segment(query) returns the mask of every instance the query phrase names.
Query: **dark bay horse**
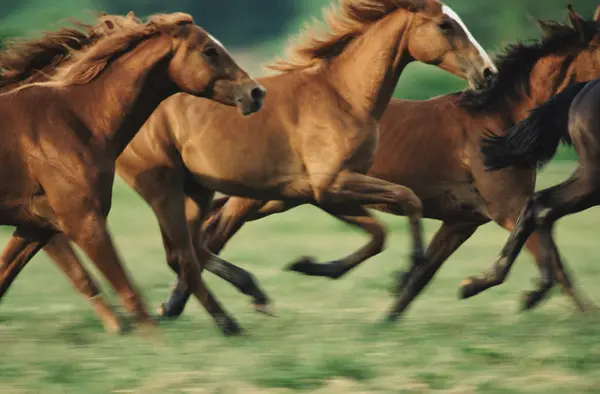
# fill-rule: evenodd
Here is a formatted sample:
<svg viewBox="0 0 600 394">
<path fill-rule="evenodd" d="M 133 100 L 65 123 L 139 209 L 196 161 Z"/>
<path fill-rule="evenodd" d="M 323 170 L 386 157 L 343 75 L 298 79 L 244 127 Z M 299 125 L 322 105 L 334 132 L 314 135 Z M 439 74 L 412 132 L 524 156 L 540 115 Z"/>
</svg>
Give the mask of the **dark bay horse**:
<svg viewBox="0 0 600 394">
<path fill-rule="evenodd" d="M 600 77 L 600 51 L 595 43 L 599 38 L 598 13 L 588 22 L 569 8 L 569 26 L 553 22 L 539 22 L 545 34 L 540 41 L 526 45 L 519 44 L 510 46 L 499 60 L 499 72 L 493 85 L 481 91 L 452 94 L 423 101 L 392 100 L 381 121 L 379 146 L 368 175 L 411 187 L 423 203 L 425 217 L 443 221 L 442 226 L 435 235 L 427 251 L 427 265 L 420 269 L 414 264 L 410 273 L 403 275 L 397 290 L 401 295 L 392 315 L 398 317 L 427 284 L 446 259 L 482 225 L 492 220 L 507 230 L 512 230 L 523 206 L 534 190 L 536 169 L 507 169 L 493 173 L 486 171 L 480 151 L 480 141 L 488 129 L 500 135 L 508 128 L 527 116 L 529 110 L 542 103 L 570 83 Z M 297 201 L 265 201 L 236 198 L 216 200 L 212 217 L 209 221 L 209 249 L 218 254 L 225 243 L 241 226 L 245 220 L 253 220 L 297 206 Z M 307 274 L 338 278 L 366 259 L 380 252 L 384 246 L 385 229 L 365 211 L 355 216 L 339 214 L 339 209 L 329 204 L 320 208 L 346 222 L 362 228 L 372 234 L 372 240 L 358 251 L 344 258 L 325 264 L 317 264 L 306 258 L 293 265 L 291 269 Z M 253 297 L 256 304 L 264 303 L 267 299 L 250 274 L 240 268 L 213 260 L 206 268 L 236 286 L 240 291 Z M 184 286 L 177 286 L 165 306 L 165 314 L 176 316 L 182 313 L 187 297 Z M 566 273 L 559 269 L 558 278 L 566 291 L 581 309 L 586 305 L 572 287 Z M 542 270 L 544 253 L 537 235 L 533 234 L 526 243 Z M 525 308 L 533 307 L 538 299 L 537 292 L 527 293 Z M 374 208 L 388 212 L 387 207 L 376 206 Z"/>
<path fill-rule="evenodd" d="M 4 294 L 19 271 L 42 247 L 52 243 L 53 237 L 68 237 L 81 247 L 120 295 L 126 309 L 134 313 L 141 324 L 153 325 L 143 301 L 123 268 L 106 225 L 106 219 L 110 206 L 116 159 L 161 101 L 180 91 L 238 107 L 242 114 L 251 114 L 261 108 L 264 90 L 239 67 L 224 48 L 186 14 L 157 14 L 144 23 L 123 24 L 120 30 L 77 52 L 46 81 L 23 85 L 0 96 L 0 114 L 3 136 L 0 146 L 2 161 L 0 168 L 0 223 L 18 227 L 4 250 L 0 274 L 0 295 Z M 181 270 L 183 278 L 209 312 L 228 330 L 236 330 L 236 324 L 220 307 L 201 280 L 199 262 L 189 259 Z M 112 330 L 120 330 L 121 326 L 117 319 L 107 323 Z M 115 27 L 112 21 L 107 21 L 109 29 Z"/>
<path fill-rule="evenodd" d="M 213 260 L 204 249 L 203 232 L 201 228 L 215 191 L 263 199 L 282 199 L 325 204 L 343 204 L 342 214 L 354 215 L 363 211 L 362 205 L 377 203 L 407 214 L 410 220 L 415 260 L 422 260 L 421 203 L 409 188 L 364 175 L 371 165 L 378 138 L 378 123 L 389 101 L 402 70 L 414 60 L 432 64 L 481 85 L 497 69 L 451 9 L 436 0 L 342 0 L 339 7 L 327 15 L 328 34 L 323 37 L 314 37 L 312 29 L 307 32 L 304 42 L 294 47 L 290 61 L 277 63 L 275 67 L 281 73 L 259 80 L 270 90 L 264 108 L 258 113 L 246 119 L 235 116 L 229 108 L 187 95 L 178 95 L 163 103 L 120 157 L 117 163 L 118 172 L 151 206 L 158 218 L 170 267 L 177 271 L 182 260 L 191 260 L 195 254 L 210 265 Z M 53 254 L 53 258 L 72 263 L 69 269 L 60 267 L 76 279 L 84 274 L 71 250 L 65 248 L 62 254 Z"/>
<path fill-rule="evenodd" d="M 485 140 L 482 150 L 485 156 L 485 162 L 493 171 L 507 167 L 532 168 L 541 167 L 552 158 L 561 142 L 574 145 L 579 157 L 579 164 L 569 179 L 558 185 L 536 192 L 527 203 L 514 229 L 496 261 L 483 276 L 469 278 L 474 291 L 485 289 L 489 281 L 504 281 L 524 243 L 534 230 L 539 234 L 543 252 L 542 256 L 546 261 L 545 267 L 549 267 L 550 253 L 558 253 L 552 234 L 554 223 L 563 216 L 582 211 L 600 204 L 600 78 L 589 82 L 584 82 L 572 85 L 533 111 L 529 117 L 512 128 L 507 135 L 500 137 L 494 136 Z M 540 287 L 550 290 L 554 281 L 553 271 L 549 268 L 541 271 Z"/>
</svg>

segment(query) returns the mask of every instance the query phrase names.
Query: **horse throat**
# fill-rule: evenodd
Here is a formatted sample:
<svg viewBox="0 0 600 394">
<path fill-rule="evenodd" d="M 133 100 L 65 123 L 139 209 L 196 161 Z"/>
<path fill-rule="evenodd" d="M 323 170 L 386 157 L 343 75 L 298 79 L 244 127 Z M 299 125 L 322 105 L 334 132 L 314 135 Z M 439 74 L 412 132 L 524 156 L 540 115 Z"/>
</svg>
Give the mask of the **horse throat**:
<svg viewBox="0 0 600 394">
<path fill-rule="evenodd" d="M 401 73 L 412 60 L 408 51 L 408 45 L 406 33 L 410 24 L 410 14 L 402 11 L 397 11 L 371 26 L 359 37 L 353 40 L 343 52 L 334 59 L 326 68 L 326 72 L 330 73 L 329 78 L 338 92 L 351 106 L 357 115 L 370 117 L 379 121 L 391 99 Z"/>
</svg>

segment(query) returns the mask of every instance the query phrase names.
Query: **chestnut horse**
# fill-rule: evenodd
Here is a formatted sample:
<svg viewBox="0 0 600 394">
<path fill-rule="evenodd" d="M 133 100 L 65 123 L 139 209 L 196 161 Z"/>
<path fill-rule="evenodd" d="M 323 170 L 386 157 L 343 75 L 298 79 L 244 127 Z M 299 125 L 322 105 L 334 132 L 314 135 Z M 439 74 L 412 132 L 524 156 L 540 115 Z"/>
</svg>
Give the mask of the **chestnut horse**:
<svg viewBox="0 0 600 394">
<path fill-rule="evenodd" d="M 422 261 L 421 202 L 409 188 L 364 175 L 371 164 L 378 138 L 378 123 L 403 69 L 413 60 L 432 64 L 480 85 L 497 70 L 457 16 L 449 7 L 435 0 L 341 0 L 340 7 L 327 15 L 328 35 L 323 38 L 315 37 L 309 28 L 305 42 L 295 47 L 292 60 L 272 66 L 282 73 L 259 80 L 270 90 L 264 109 L 248 119 L 237 118 L 229 108 L 187 95 L 178 95 L 163 103 L 119 158 L 117 165 L 119 175 L 147 201 L 157 215 L 170 267 L 177 272 L 182 261 L 192 259 L 195 254 L 210 265 L 216 258 L 209 258 L 204 248 L 203 233 L 201 228 L 215 191 L 266 200 L 276 199 L 325 204 L 344 204 L 340 214 L 355 215 L 364 211 L 362 204 L 385 204 L 390 210 L 406 212 L 410 219 L 414 260 Z M 60 267 L 76 280 L 85 274 L 71 250 L 64 247 L 62 255 L 54 254 L 53 259 L 72 262 L 70 267 Z"/>
<path fill-rule="evenodd" d="M 144 303 L 122 266 L 106 224 L 106 217 L 110 209 L 115 160 L 161 101 L 178 92 L 184 92 L 238 107 L 243 114 L 250 114 L 261 107 L 264 90 L 240 68 L 221 45 L 202 29 L 194 24 L 190 15 L 178 13 L 155 15 L 146 23 L 124 24 L 120 31 L 106 36 L 87 48 L 73 54 L 73 59 L 54 73 L 50 80 L 23 85 L 0 96 L 0 113 L 3 120 L 2 164 L 0 172 L 0 223 L 18 227 L 4 251 L 0 275 L 0 294 L 5 293 L 17 273 L 42 247 L 63 234 L 80 246 L 118 292 L 126 309 L 134 313 L 141 324 L 153 325 Z M 202 281 L 197 260 L 182 261 L 181 272 L 190 289 L 219 323 L 235 330 L 237 324 L 220 308 Z M 119 320 L 106 322 L 112 330 L 121 330 Z"/>
<path fill-rule="evenodd" d="M 536 192 L 527 203 L 514 229 L 496 261 L 483 276 L 470 278 L 471 286 L 479 288 L 484 286 L 491 280 L 504 281 L 524 243 L 534 230 L 539 234 L 546 266 L 549 266 L 550 253 L 558 254 L 557 247 L 552 236 L 554 223 L 563 216 L 582 211 L 600 204 L 599 182 L 600 176 L 596 171 L 600 169 L 600 118 L 598 110 L 600 106 L 600 78 L 595 80 L 572 85 L 533 111 L 529 117 L 511 129 L 506 136 L 494 136 L 485 140 L 482 151 L 485 156 L 485 162 L 493 171 L 507 167 L 534 168 L 543 166 L 554 156 L 560 142 L 572 144 L 579 156 L 579 164 L 569 179 L 558 185 Z M 540 280 L 541 286 L 545 289 L 550 289 L 555 281 L 551 268 L 541 271 Z"/>
<path fill-rule="evenodd" d="M 409 186 L 423 202 L 425 217 L 443 221 L 442 226 L 435 235 L 427 251 L 427 266 L 420 268 L 416 265 L 400 278 L 397 290 L 401 295 L 392 313 L 392 318 L 398 317 L 427 284 L 448 257 L 466 241 L 483 224 L 493 221 L 510 231 L 527 199 L 534 192 L 535 170 L 508 169 L 492 173 L 486 171 L 479 150 L 480 140 L 487 129 L 499 134 L 526 116 L 530 110 L 570 83 L 600 76 L 600 69 L 594 65 L 600 60 L 600 52 L 596 43 L 599 38 L 598 11 L 592 21 L 586 21 L 569 8 L 569 26 L 553 22 L 539 22 L 545 36 L 534 44 L 509 46 L 499 62 L 499 72 L 493 85 L 481 91 L 446 95 L 423 101 L 392 100 L 381 121 L 379 147 L 368 175 L 388 181 Z M 209 249 L 217 254 L 246 220 L 254 220 L 298 206 L 298 201 L 273 201 L 269 202 L 231 197 L 215 201 L 213 215 L 209 221 Z M 325 264 L 317 264 L 307 257 L 292 265 L 291 269 L 305 274 L 323 276 L 336 279 L 366 259 L 382 251 L 385 235 L 384 227 L 365 212 L 356 216 L 339 214 L 340 208 L 330 205 L 316 205 L 343 221 L 361 227 L 372 234 L 372 240 L 358 251 L 344 258 Z M 249 272 L 214 260 L 205 268 L 236 286 L 240 291 L 253 297 L 256 304 L 268 300 Z M 182 313 L 187 297 L 184 286 L 177 286 L 165 306 L 170 317 Z M 565 272 L 558 267 L 558 280 L 581 309 L 586 305 L 575 292 Z M 541 271 L 543 266 L 543 252 L 535 233 L 527 242 L 527 247 L 534 255 Z M 531 308 L 540 300 L 544 289 L 528 293 L 524 307 Z M 376 206 L 379 210 L 390 212 L 386 207 Z"/>
</svg>

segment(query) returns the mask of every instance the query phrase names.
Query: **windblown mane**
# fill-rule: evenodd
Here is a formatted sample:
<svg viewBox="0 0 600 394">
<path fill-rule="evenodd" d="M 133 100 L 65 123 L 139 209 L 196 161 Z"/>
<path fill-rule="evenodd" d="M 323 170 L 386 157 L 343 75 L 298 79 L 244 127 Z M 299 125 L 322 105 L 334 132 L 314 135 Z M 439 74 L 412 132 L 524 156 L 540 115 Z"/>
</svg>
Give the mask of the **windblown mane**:
<svg viewBox="0 0 600 394">
<path fill-rule="evenodd" d="M 6 49 L 0 52 L 0 89 L 17 82 L 32 82 L 39 74 L 48 74 L 67 57 L 71 49 L 79 50 L 88 42 L 88 36 L 84 33 L 76 29 L 67 28 L 63 28 L 58 31 L 47 33 L 41 38 L 27 40 L 23 39 L 9 40 L 6 43 Z"/>
<path fill-rule="evenodd" d="M 552 21 L 538 21 L 546 33 L 545 37 L 538 41 L 529 44 L 519 43 L 507 46 L 504 51 L 505 53 L 497 58 L 498 74 L 493 84 L 487 88 L 479 90 L 463 92 L 459 101 L 459 106 L 472 112 L 486 113 L 495 111 L 498 105 L 508 99 L 517 99 L 523 92 L 530 95 L 530 75 L 535 65 L 541 58 L 552 55 L 562 55 L 566 56 L 560 71 L 566 73 L 568 67 L 580 51 L 589 47 L 594 37 L 600 30 L 600 23 L 592 20 L 584 21 L 586 34 L 582 35 L 580 31 L 570 25 Z"/>
<path fill-rule="evenodd" d="M 149 17 L 146 23 L 130 23 L 123 26 L 112 34 L 103 36 L 83 50 L 72 52 L 71 56 L 73 60 L 66 65 L 58 68 L 48 81 L 33 83 L 21 86 L 18 90 L 31 86 L 48 86 L 61 87 L 78 84 L 84 84 L 93 80 L 109 65 L 111 61 L 130 50 L 144 40 L 150 37 L 175 28 L 184 24 L 193 24 L 193 19 L 190 15 L 182 13 L 174 13 L 172 14 L 157 14 Z"/>
<path fill-rule="evenodd" d="M 338 6 L 325 9 L 323 13 L 323 22 L 314 19 L 312 25 L 306 25 L 304 31 L 295 39 L 297 43 L 290 48 L 287 60 L 279 59 L 267 68 L 283 72 L 309 68 L 322 61 L 336 57 L 356 38 L 363 34 L 366 28 L 398 9 L 405 9 L 412 12 L 417 12 L 428 8 L 435 3 L 439 3 L 435 0 L 339 0 Z M 314 31 L 319 28 L 328 31 L 319 37 Z"/>
<path fill-rule="evenodd" d="M 78 28 L 62 28 L 56 31 L 45 33 L 41 38 L 29 39 L 13 39 L 5 42 L 5 47 L 0 53 L 0 89 L 16 83 L 26 84 L 45 79 L 60 65 L 70 58 L 73 51 L 78 51 L 94 43 L 101 38 L 113 32 L 115 27 L 122 28 L 130 24 L 138 23 L 132 13 L 126 17 L 104 14 L 98 17 L 98 23 L 94 26 L 77 21 L 72 22 Z"/>
</svg>

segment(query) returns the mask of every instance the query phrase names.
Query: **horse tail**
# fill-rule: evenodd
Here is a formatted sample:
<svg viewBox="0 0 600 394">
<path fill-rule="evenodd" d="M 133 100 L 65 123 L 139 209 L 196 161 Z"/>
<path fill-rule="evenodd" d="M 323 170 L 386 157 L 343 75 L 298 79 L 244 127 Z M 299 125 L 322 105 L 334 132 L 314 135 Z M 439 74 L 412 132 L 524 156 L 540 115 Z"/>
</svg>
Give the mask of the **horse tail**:
<svg viewBox="0 0 600 394">
<path fill-rule="evenodd" d="M 482 139 L 481 151 L 484 156 L 484 163 L 488 169 L 493 171 L 511 166 L 526 168 L 536 167 L 540 168 L 549 162 L 556 153 L 558 147 L 561 142 L 568 145 L 572 144 L 569 132 L 569 111 L 571 103 L 588 82 L 583 82 L 570 85 L 561 92 L 531 111 L 529 117 L 509 129 L 506 135 L 500 136 L 489 134 Z"/>
</svg>

